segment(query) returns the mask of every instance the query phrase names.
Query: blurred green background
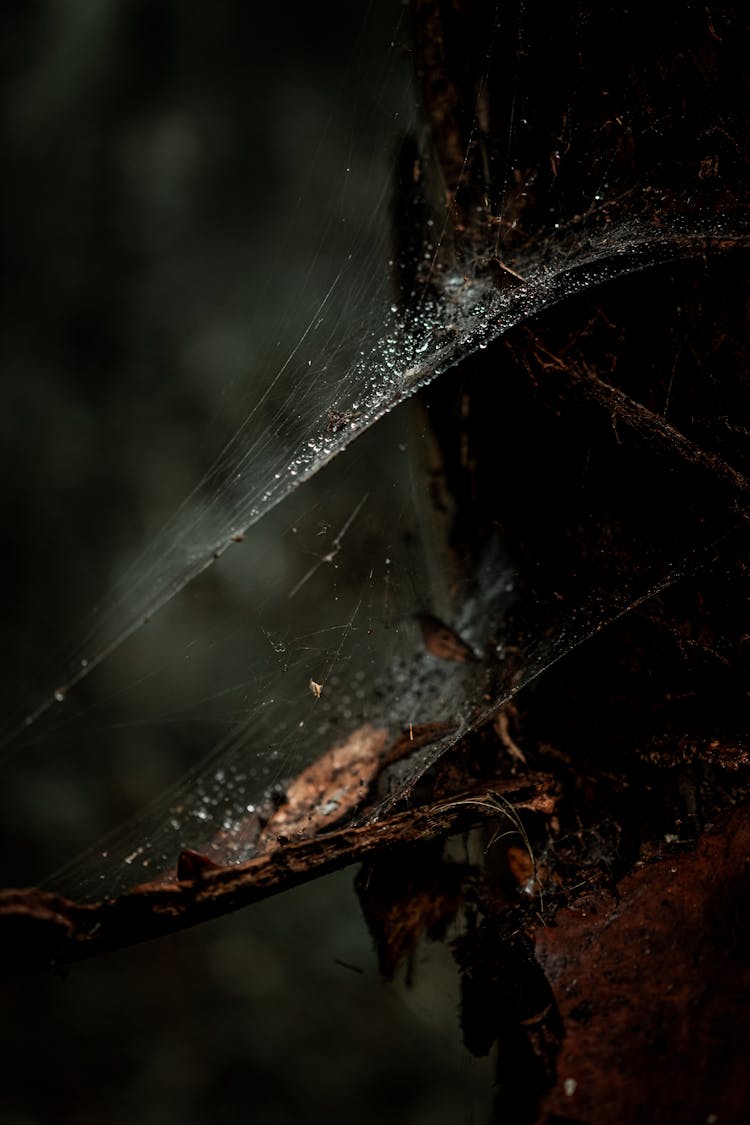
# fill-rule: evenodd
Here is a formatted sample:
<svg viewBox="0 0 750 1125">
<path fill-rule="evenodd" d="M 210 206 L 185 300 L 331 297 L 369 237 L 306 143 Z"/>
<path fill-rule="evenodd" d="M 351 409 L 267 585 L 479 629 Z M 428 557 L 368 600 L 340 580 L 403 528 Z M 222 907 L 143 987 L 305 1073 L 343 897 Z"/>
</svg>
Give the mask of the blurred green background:
<svg viewBox="0 0 750 1125">
<path fill-rule="evenodd" d="M 323 283 L 356 233 L 379 252 L 387 253 L 388 210 L 378 192 L 411 114 L 405 6 L 384 0 L 368 6 L 142 0 L 10 0 L 2 14 L 4 288 L 2 310 L 3 409 L 0 415 L 5 715 L 27 697 L 134 549 L 147 541 L 201 477 L 306 323 Z M 458 1044 L 456 978 L 444 948 L 420 955 L 413 989 L 381 983 L 351 887 L 351 870 L 173 939 L 113 955 L 60 976 L 24 979 L 2 985 L 0 1121 L 3 1125 L 49 1123 L 358 1121 L 445 1122 L 484 1120 L 491 1082 L 488 1064 L 469 1061 Z M 112 725 L 84 749 L 41 732 L 3 762 L 1 875 L 4 885 L 37 881 L 174 777 L 205 748 L 187 735 L 139 750 Z M 203 628 L 199 607 L 189 628 Z"/>
<path fill-rule="evenodd" d="M 204 475 L 297 342 L 332 278 L 355 243 L 372 262 L 388 255 L 388 207 L 381 197 L 410 106 L 406 13 L 401 3 L 378 3 L 364 13 L 336 3 L 318 11 L 303 3 L 282 5 L 72 1 L 5 5 L 3 38 L 5 287 L 3 305 L 2 501 L 3 631 L 7 670 L 1 681 L 3 727 L 38 703 L 58 681 L 71 641 L 129 562 L 149 542 Z M 71 704 L 34 729 L 6 766 L 2 821 L 10 841 L 0 862 L 2 882 L 37 880 L 164 788 L 213 744 L 213 733 L 186 728 L 157 732 L 158 754 L 147 729 L 135 739 L 124 728 L 135 716 L 124 704 L 66 730 L 70 717 L 97 705 L 149 670 L 137 663 L 144 655 L 176 664 L 167 626 L 160 621 L 95 685 L 84 682 Z M 234 612 L 227 588 L 238 583 L 225 564 L 179 604 L 180 628 L 187 637 L 220 631 Z M 252 574 L 238 596 L 252 597 Z"/>
</svg>

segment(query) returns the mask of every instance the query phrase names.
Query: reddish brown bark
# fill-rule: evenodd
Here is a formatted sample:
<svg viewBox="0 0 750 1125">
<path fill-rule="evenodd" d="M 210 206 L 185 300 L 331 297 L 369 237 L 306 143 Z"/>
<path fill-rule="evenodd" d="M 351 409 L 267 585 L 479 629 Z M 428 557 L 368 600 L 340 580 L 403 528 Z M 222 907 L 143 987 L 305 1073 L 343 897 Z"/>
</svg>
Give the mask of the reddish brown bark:
<svg viewBox="0 0 750 1125">
<path fill-rule="evenodd" d="M 746 1062 L 750 1048 L 750 959 L 750 819 L 746 805 L 708 829 L 693 852 L 675 851 L 658 860 L 646 861 L 619 883 L 617 898 L 584 900 L 559 914 L 554 926 L 536 933 L 536 956 L 551 985 L 565 1029 L 554 1086 L 543 1099 L 540 1122 L 581 1121 L 591 1125 L 624 1125 L 633 1121 L 694 1122 L 741 1122 L 750 1103 L 750 1075 Z"/>
</svg>

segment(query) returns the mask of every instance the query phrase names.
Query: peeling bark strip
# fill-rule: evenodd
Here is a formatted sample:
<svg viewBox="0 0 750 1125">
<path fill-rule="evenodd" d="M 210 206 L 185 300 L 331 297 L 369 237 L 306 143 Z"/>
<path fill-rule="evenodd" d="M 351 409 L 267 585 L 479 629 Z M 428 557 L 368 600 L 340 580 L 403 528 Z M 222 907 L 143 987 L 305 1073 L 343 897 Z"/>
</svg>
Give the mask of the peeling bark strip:
<svg viewBox="0 0 750 1125">
<path fill-rule="evenodd" d="M 0 891 L 0 946 L 3 952 L 3 975 L 74 962 L 93 955 L 156 938 L 233 911 L 362 860 L 383 854 L 397 846 L 435 839 L 497 814 L 497 806 L 490 803 L 493 796 L 501 796 L 516 808 L 547 808 L 550 775 L 534 774 L 521 780 L 499 781 L 417 809 L 408 810 L 386 820 L 341 830 L 280 846 L 236 866 L 218 867 L 191 852 L 180 857 L 179 872 L 190 877 L 182 881 L 144 884 L 115 899 L 86 905 L 36 889 Z"/>
</svg>

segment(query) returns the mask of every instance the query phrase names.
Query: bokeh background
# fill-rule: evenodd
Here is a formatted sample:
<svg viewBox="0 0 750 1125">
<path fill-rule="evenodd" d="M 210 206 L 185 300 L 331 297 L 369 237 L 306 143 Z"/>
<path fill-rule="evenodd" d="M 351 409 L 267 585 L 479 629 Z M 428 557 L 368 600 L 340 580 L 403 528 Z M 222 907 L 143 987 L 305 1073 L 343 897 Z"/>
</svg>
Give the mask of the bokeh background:
<svg viewBox="0 0 750 1125">
<path fill-rule="evenodd" d="M 2 16 L 4 280 L 0 430 L 3 594 L 3 714 L 33 695 L 74 631 L 138 547 L 147 542 L 204 473 L 306 324 L 324 283 L 353 242 L 387 254 L 389 216 L 381 188 L 413 113 L 406 9 L 392 0 L 370 4 L 202 4 L 192 0 L 35 0 L 5 3 Z M 490 1097 L 490 1064 L 468 1059 L 458 1041 L 456 976 L 444 947 L 420 952 L 412 986 L 382 983 L 354 897 L 351 870 L 176 938 L 119 953 L 60 975 L 6 982 L 2 987 L 0 1122 L 5 1125 L 57 1122 L 289 1122 L 339 1119 L 448 1122 L 483 1120 Z M 85 739 L 45 726 L 3 756 L 1 877 L 4 886 L 37 882 L 172 781 L 205 750 L 205 732 L 158 727 L 138 737 L 110 717 L 96 734 L 96 715 Z M 186 627 L 199 635 L 209 609 L 221 626 L 222 579 L 210 577 Z M 81 710 L 97 703 L 83 688 Z"/>
<path fill-rule="evenodd" d="M 114 582 L 199 482 L 291 352 L 345 257 L 354 249 L 370 264 L 387 256 L 389 215 L 383 192 L 411 106 L 405 12 L 400 4 L 382 3 L 361 14 L 340 3 L 315 14 L 308 5 L 182 4 L 106 0 L 102 3 L 9 5 L 5 10 L 4 228 L 6 257 L 3 327 L 2 498 L 3 632 L 7 670 L 1 685 L 4 729 L 47 695 L 81 626 L 106 600 Z M 4 827 L 20 846 L 1 872 L 3 880 L 37 879 L 168 784 L 212 744 L 212 731 L 157 730 L 158 754 L 146 729 L 134 739 L 124 730 L 138 706 L 100 713 L 99 704 L 135 681 L 145 658 L 177 664 L 162 620 L 95 685 L 85 683 L 66 707 L 33 730 L 7 762 Z M 176 611 L 185 638 L 225 631 L 230 596 L 252 598 L 252 574 L 239 575 L 228 559 Z M 40 806 L 50 824 L 46 831 L 37 823 Z M 231 645 L 221 659 L 232 668 Z M 51 857 L 43 836 L 56 841 Z"/>
</svg>

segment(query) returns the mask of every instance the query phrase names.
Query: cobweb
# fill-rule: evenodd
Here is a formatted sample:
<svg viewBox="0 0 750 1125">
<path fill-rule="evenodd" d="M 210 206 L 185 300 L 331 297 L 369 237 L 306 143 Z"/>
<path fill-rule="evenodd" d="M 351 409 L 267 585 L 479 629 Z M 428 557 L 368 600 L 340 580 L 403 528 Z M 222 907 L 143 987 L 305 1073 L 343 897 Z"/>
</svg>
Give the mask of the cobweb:
<svg viewBox="0 0 750 1125">
<path fill-rule="evenodd" d="M 561 225 L 546 239 L 515 254 L 515 284 L 504 289 L 464 260 L 432 285 L 431 267 L 450 231 L 433 225 L 416 250 L 414 290 L 404 293 L 391 237 L 393 170 L 399 145 L 417 126 L 403 16 L 394 4 L 389 27 L 369 12 L 349 49 L 339 97 L 353 139 L 344 161 L 326 154 L 323 128 L 317 161 L 328 170 L 326 198 L 315 197 L 317 238 L 301 278 L 259 263 L 258 274 L 283 278 L 287 288 L 261 370 L 247 372 L 247 409 L 210 466 L 195 465 L 196 485 L 163 525 L 121 568 L 121 575 L 48 674 L 36 677 L 32 701 L 5 725 L 7 754 L 43 743 L 65 753 L 82 742 L 106 756 L 108 739 L 124 737 L 168 758 L 172 733 L 190 727 L 196 764 L 122 830 L 62 871 L 53 884 L 81 898 L 113 893 L 172 869 L 181 847 L 210 847 L 229 862 L 241 862 L 253 851 L 244 829 L 262 799 L 364 723 L 396 733 L 433 722 L 446 730 L 412 760 L 394 795 L 399 796 L 446 748 L 559 659 L 637 604 L 699 564 L 709 535 L 688 529 L 669 553 L 643 551 L 643 566 L 612 591 L 590 590 L 553 606 L 539 605 L 537 634 L 511 638 L 505 626 L 519 580 L 502 540 L 490 542 L 477 566 L 449 546 L 449 516 L 431 501 L 429 482 L 438 457 L 426 412 L 414 395 L 521 322 L 601 284 L 701 252 L 707 241 L 724 233 L 716 219 L 677 230 L 637 222 Z M 448 622 L 471 650 L 471 660 L 442 662 L 426 649 L 420 620 L 426 615 Z M 311 184 L 308 138 L 300 147 L 300 197 Z M 504 668 L 509 646 L 523 652 L 523 661 Z M 290 222 L 287 245 L 298 229 Z"/>
</svg>

